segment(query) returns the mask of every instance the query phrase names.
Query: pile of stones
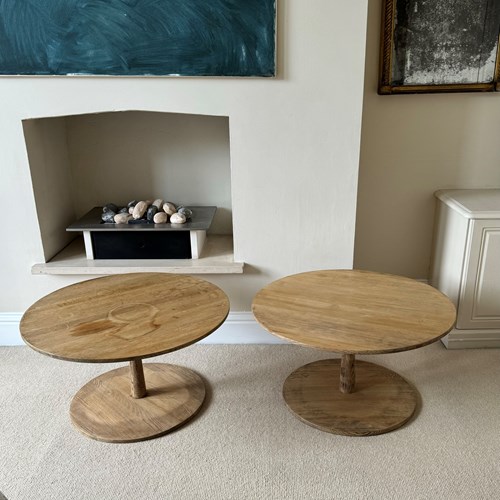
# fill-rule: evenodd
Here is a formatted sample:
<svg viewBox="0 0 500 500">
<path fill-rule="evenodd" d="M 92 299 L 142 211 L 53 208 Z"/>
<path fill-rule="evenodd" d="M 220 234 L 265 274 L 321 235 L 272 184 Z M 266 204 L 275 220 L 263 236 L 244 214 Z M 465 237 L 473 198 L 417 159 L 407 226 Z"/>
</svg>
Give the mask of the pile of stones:
<svg viewBox="0 0 500 500">
<path fill-rule="evenodd" d="M 153 201 L 149 200 L 139 201 L 135 200 L 131 201 L 125 206 L 121 207 L 111 203 L 106 204 L 103 208 L 103 212 L 101 218 L 104 223 L 127 224 L 137 224 L 150 223 L 161 224 L 169 222 L 173 224 L 183 224 L 192 217 L 192 210 L 181 205 L 177 206 L 173 203 L 159 199 Z"/>
</svg>

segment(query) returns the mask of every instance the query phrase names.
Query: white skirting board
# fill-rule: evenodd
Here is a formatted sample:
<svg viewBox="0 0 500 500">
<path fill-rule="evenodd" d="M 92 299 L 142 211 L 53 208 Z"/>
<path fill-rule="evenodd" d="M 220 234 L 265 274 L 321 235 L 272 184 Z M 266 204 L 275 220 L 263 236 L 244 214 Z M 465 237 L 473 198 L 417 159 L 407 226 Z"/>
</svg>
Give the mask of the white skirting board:
<svg viewBox="0 0 500 500">
<path fill-rule="evenodd" d="M 19 330 L 19 325 L 22 315 L 21 313 L 0 313 L 0 346 L 8 346 L 25 345 L 21 338 Z"/>
<path fill-rule="evenodd" d="M 199 342 L 205 344 L 278 344 L 287 342 L 270 334 L 261 327 L 255 320 L 251 312 L 231 312 L 223 325 L 216 331 L 201 341 Z M 24 345 L 19 330 L 19 324 L 23 313 L 0 313 L 0 346 L 9 346 Z"/>
<path fill-rule="evenodd" d="M 478 330 L 463 330 L 453 329 L 450 333 L 441 339 L 444 345 L 449 349 L 465 349 L 469 348 L 473 349 L 482 348 L 500 348 L 500 330 L 486 329 Z"/>
<path fill-rule="evenodd" d="M 251 312 L 231 312 L 225 322 L 218 330 L 199 342 L 203 344 L 278 344 L 287 342 L 268 333 L 256 322 Z M 453 329 L 442 341 L 448 349 L 500 347 L 500 330 L 459 330 Z M 23 313 L 0 313 L 0 346 L 13 346 L 24 345 L 19 332 L 19 324 Z"/>
</svg>

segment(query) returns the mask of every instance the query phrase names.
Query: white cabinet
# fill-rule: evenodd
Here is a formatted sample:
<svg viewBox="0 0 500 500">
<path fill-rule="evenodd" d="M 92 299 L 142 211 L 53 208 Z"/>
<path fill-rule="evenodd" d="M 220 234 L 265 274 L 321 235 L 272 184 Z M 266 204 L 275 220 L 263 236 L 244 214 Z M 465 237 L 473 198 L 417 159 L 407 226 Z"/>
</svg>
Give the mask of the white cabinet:
<svg viewBox="0 0 500 500">
<path fill-rule="evenodd" d="M 469 189 L 467 190 L 444 190 L 436 192 L 437 204 L 434 241 L 431 268 L 430 283 L 447 295 L 457 306 L 457 325 L 442 341 L 449 348 L 500 347 L 500 189 Z"/>
</svg>

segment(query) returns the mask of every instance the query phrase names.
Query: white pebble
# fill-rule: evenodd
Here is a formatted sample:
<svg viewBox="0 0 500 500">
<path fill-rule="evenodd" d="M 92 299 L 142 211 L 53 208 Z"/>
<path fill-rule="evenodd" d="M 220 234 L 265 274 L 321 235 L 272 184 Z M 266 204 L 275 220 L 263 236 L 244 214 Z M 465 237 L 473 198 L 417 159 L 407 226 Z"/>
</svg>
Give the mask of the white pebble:
<svg viewBox="0 0 500 500">
<path fill-rule="evenodd" d="M 163 206 L 163 211 L 169 215 L 176 213 L 176 208 L 174 204 L 170 202 L 165 202 Z"/>
<path fill-rule="evenodd" d="M 168 215 L 164 212 L 158 212 L 154 215 L 153 219 L 154 223 L 166 223 L 168 220 Z"/>
<path fill-rule="evenodd" d="M 118 224 L 125 224 L 133 217 L 128 213 L 119 213 L 114 216 L 114 222 Z"/>
<path fill-rule="evenodd" d="M 170 222 L 176 224 L 182 224 L 186 222 L 186 218 L 183 214 L 179 213 L 173 213 L 170 218 Z"/>
<path fill-rule="evenodd" d="M 157 199 L 153 201 L 152 205 L 156 206 L 158 209 L 158 211 L 161 211 L 163 208 L 164 201 L 161 199 Z"/>
</svg>

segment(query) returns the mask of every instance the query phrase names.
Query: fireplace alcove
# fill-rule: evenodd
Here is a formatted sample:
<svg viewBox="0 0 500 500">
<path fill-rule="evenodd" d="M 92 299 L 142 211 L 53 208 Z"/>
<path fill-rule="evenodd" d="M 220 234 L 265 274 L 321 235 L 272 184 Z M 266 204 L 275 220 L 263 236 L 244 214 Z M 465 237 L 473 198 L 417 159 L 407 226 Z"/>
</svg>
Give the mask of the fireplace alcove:
<svg viewBox="0 0 500 500">
<path fill-rule="evenodd" d="M 173 272 L 194 274 L 243 273 L 243 263 L 234 262 L 233 252 L 229 121 L 228 117 L 142 111 L 120 111 L 22 120 L 44 256 L 44 262 L 33 265 L 32 274 L 108 274 L 143 271 Z M 153 199 L 158 198 L 186 205 L 217 205 L 215 218 L 207 234 L 207 241 L 199 259 L 87 260 L 82 237 L 66 231 L 67 227 L 94 207 L 109 203 L 124 204 L 133 199 Z"/>
</svg>

